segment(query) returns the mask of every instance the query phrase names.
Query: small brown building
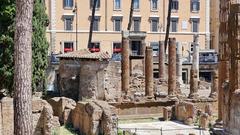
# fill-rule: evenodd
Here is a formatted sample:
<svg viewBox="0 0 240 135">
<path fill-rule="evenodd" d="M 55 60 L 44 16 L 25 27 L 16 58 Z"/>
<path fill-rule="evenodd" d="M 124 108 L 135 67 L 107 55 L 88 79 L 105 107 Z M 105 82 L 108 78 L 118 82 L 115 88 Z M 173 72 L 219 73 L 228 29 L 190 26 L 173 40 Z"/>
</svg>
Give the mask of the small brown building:
<svg viewBox="0 0 240 135">
<path fill-rule="evenodd" d="M 121 93 L 121 63 L 117 61 L 110 61 L 110 55 L 106 52 L 101 52 L 91 53 L 86 49 L 81 50 L 59 55 L 60 60 L 59 71 L 59 83 L 60 95 L 71 98 L 76 100 L 99 99 L 97 100 L 115 101 L 120 97 Z"/>
</svg>

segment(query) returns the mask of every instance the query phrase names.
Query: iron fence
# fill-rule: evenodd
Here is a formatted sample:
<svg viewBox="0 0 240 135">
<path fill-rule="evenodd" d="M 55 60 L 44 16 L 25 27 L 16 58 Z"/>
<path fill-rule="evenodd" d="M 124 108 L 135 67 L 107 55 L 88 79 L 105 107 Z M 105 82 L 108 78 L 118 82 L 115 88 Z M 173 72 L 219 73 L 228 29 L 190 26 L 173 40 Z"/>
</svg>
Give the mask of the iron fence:
<svg viewBox="0 0 240 135">
<path fill-rule="evenodd" d="M 211 135 L 211 132 L 199 127 L 185 128 L 171 129 L 155 128 L 124 128 L 118 127 L 117 130 L 117 135 L 152 135 L 150 134 L 159 135 L 167 135 L 174 134 L 179 131 L 180 132 L 176 134 L 178 135 L 183 135 L 191 133 L 195 135 Z M 185 131 L 185 132 L 189 131 L 189 133 L 184 133 L 180 131 Z M 189 130 L 199 130 L 194 132 L 193 132 Z"/>
</svg>

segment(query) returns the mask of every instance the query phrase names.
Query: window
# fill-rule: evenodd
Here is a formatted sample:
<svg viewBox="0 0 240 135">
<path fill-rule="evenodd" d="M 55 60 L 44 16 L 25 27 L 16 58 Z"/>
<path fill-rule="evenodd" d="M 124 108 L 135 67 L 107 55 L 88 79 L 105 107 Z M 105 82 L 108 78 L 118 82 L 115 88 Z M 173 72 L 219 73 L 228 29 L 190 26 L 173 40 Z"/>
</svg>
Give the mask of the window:
<svg viewBox="0 0 240 135">
<path fill-rule="evenodd" d="M 64 42 L 64 53 L 71 52 L 74 50 L 73 43 L 74 42 Z"/>
<path fill-rule="evenodd" d="M 92 42 L 89 47 L 89 51 L 93 53 L 94 52 L 100 52 L 100 43 L 98 42 Z"/>
<path fill-rule="evenodd" d="M 100 7 L 100 0 L 97 0 L 96 7 L 96 9 L 99 9 Z M 92 9 L 93 8 L 94 0 L 90 0 L 90 9 Z"/>
<path fill-rule="evenodd" d="M 121 9 L 121 0 L 114 0 L 114 9 L 117 10 Z"/>
<path fill-rule="evenodd" d="M 137 18 L 133 18 L 133 31 L 140 31 L 140 18 L 136 17 Z"/>
<path fill-rule="evenodd" d="M 141 41 L 133 41 L 132 40 L 131 45 L 132 56 L 142 55 L 141 48 L 142 50 L 142 46 Z"/>
<path fill-rule="evenodd" d="M 114 19 L 114 31 L 121 31 L 121 19 Z"/>
<path fill-rule="evenodd" d="M 73 0 L 64 0 L 64 8 L 72 8 L 73 6 Z"/>
<path fill-rule="evenodd" d="M 158 30 L 158 25 L 159 21 L 158 18 L 151 18 L 151 32 L 157 32 Z"/>
<path fill-rule="evenodd" d="M 64 29 L 67 30 L 73 30 L 73 16 L 65 16 L 64 19 Z"/>
<path fill-rule="evenodd" d="M 159 52 L 159 43 L 157 42 L 151 42 L 150 45 L 152 47 L 153 51 L 153 56 L 158 56 Z"/>
<path fill-rule="evenodd" d="M 191 0 L 191 11 L 196 11 L 196 12 L 200 10 L 200 4 L 199 0 Z"/>
<path fill-rule="evenodd" d="M 135 9 L 139 9 L 140 6 L 139 1 L 140 0 L 134 0 L 133 7 Z"/>
<path fill-rule="evenodd" d="M 193 18 L 191 19 L 192 21 L 192 32 L 199 32 L 199 18 Z"/>
<path fill-rule="evenodd" d="M 158 0 L 151 0 L 151 10 L 157 10 L 158 8 Z"/>
<path fill-rule="evenodd" d="M 116 42 L 114 43 L 113 44 L 113 53 L 120 53 L 122 49 L 121 44 L 120 42 Z"/>
<path fill-rule="evenodd" d="M 170 29 L 171 32 L 177 32 L 178 18 L 171 18 L 171 22 Z"/>
<path fill-rule="evenodd" d="M 173 11 L 177 11 L 179 8 L 179 4 L 178 0 L 172 0 L 171 9 Z"/>
</svg>

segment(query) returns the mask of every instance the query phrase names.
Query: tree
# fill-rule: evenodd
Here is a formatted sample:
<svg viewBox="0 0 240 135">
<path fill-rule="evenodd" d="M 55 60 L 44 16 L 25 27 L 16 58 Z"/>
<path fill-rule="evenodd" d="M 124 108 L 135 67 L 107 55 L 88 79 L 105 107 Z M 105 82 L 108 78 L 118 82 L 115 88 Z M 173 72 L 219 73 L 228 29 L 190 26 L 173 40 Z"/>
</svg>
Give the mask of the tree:
<svg viewBox="0 0 240 135">
<path fill-rule="evenodd" d="M 48 63 L 48 50 L 49 46 L 48 42 L 46 38 L 46 27 L 48 24 L 48 17 L 46 13 L 45 12 L 45 7 L 43 1 L 44 0 L 35 0 L 33 15 L 33 21 L 32 19 L 33 27 L 32 47 L 32 68 L 33 72 L 32 79 L 32 87 L 33 91 L 41 90 L 45 90 L 46 86 L 45 85 L 46 75 L 45 71 L 47 67 Z"/>
<path fill-rule="evenodd" d="M 4 0 L 0 6 L 0 75 L 1 73 L 0 80 L 0 89 L 5 88 L 11 97 L 13 90 L 13 68 L 14 64 L 13 59 L 13 50 L 14 24 L 14 19 L 15 15 L 16 5 L 14 0 Z M 48 63 L 47 59 L 48 47 L 48 43 L 46 37 L 46 26 L 48 23 L 48 18 L 45 12 L 45 8 L 43 0 L 35 0 L 33 15 L 33 26 L 32 49 L 32 68 L 33 72 L 32 77 L 32 91 L 41 90 L 45 90 L 45 78 L 46 80 L 45 71 Z"/>
<path fill-rule="evenodd" d="M 168 10 L 167 23 L 167 27 L 166 32 L 164 45 L 166 49 L 166 47 L 168 42 L 169 35 L 170 23 L 171 19 L 170 21 L 171 17 L 171 10 L 172 0 L 169 0 L 168 6 Z"/>
<path fill-rule="evenodd" d="M 92 36 L 93 28 L 93 24 L 95 20 L 95 14 L 97 2 L 99 2 L 99 0 L 93 0 L 92 11 L 92 13 L 90 25 L 89 36 L 88 42 L 88 46 L 89 48 L 92 41 Z"/>
<path fill-rule="evenodd" d="M 127 30 L 129 31 L 131 28 L 132 23 L 132 19 L 134 7 L 133 8 L 134 2 L 134 0 L 131 0 L 130 12 L 129 16 L 129 20 Z"/>
<path fill-rule="evenodd" d="M 5 1 L 1 1 L 0 8 L 0 76 L 0 89 L 4 89 L 3 88 L 10 90 L 8 91 L 8 94 L 12 93 L 13 87 L 13 45 L 14 27 L 13 28 L 15 13 L 15 4 L 14 0 L 3 0 Z"/>
<path fill-rule="evenodd" d="M 32 135 L 33 133 L 32 122 L 32 85 L 31 87 L 32 81 L 32 26 L 33 4 L 33 0 L 16 0 L 16 14 L 15 21 L 16 21 L 15 25 L 14 44 L 14 134 L 17 135 Z"/>
</svg>

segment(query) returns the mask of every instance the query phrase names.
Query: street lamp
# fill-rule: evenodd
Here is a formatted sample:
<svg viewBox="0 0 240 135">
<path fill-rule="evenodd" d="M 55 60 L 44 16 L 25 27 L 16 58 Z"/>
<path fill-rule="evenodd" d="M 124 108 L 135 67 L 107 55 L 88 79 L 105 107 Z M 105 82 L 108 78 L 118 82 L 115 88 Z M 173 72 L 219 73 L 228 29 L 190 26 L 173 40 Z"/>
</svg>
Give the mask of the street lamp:
<svg viewBox="0 0 240 135">
<path fill-rule="evenodd" d="M 78 50 L 78 20 L 77 7 L 77 2 L 75 2 L 75 6 L 73 10 L 73 14 L 74 12 L 76 16 L 76 50 Z"/>
</svg>

